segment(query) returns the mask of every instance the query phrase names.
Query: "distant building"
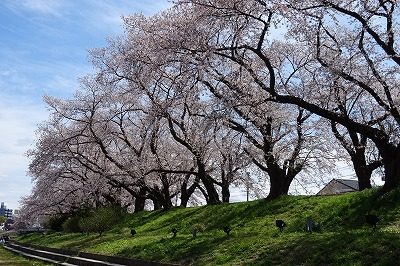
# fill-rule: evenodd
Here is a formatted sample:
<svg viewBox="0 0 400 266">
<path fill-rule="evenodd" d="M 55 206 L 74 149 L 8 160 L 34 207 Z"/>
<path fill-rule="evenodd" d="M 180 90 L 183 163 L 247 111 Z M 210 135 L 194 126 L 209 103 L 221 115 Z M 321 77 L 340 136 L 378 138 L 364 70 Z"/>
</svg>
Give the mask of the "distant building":
<svg viewBox="0 0 400 266">
<path fill-rule="evenodd" d="M 12 219 L 13 213 L 12 209 L 7 209 L 5 205 L 4 206 L 4 202 L 2 202 L 0 206 L 0 216 L 2 216 L 8 219 Z"/>
<path fill-rule="evenodd" d="M 317 195 L 332 195 L 343 194 L 345 193 L 359 191 L 359 187 L 358 180 L 354 180 L 336 179 L 332 179 L 328 184 L 317 193 Z"/>
</svg>

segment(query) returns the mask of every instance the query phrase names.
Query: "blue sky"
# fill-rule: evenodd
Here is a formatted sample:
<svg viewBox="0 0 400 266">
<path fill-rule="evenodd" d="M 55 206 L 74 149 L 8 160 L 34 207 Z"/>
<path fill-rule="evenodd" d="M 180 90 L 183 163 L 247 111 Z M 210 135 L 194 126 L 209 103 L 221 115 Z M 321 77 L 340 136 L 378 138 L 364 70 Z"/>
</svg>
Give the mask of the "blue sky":
<svg viewBox="0 0 400 266">
<path fill-rule="evenodd" d="M 123 33 L 121 16 L 139 12 L 150 15 L 167 8 L 172 5 L 166 0 L 0 0 L 0 164 L 0 201 L 5 202 L 8 208 L 18 208 L 20 197 L 29 194 L 32 187 L 31 180 L 26 174 L 29 162 L 25 155 L 26 151 L 34 147 L 36 126 L 48 117 L 48 113 L 42 99 L 45 94 L 64 98 L 71 97 L 79 86 L 78 78 L 92 72 L 92 67 L 88 60 L 88 49 L 106 46 L 107 37 L 116 36 Z M 243 189 L 233 189 L 232 194 L 232 200 L 237 201 L 245 198 Z M 346 168 L 341 178 L 354 177 Z"/>
<path fill-rule="evenodd" d="M 88 60 L 88 49 L 105 46 L 107 37 L 114 36 L 122 33 L 121 16 L 138 12 L 150 15 L 167 8 L 171 5 L 167 0 L 0 0 L 0 7 L 0 168 L 0 201 L 5 202 L 8 208 L 18 208 L 20 197 L 29 194 L 31 187 L 31 178 L 26 175 L 27 167 L 29 162 L 25 155 L 27 150 L 34 147 L 35 133 L 38 124 L 47 118 L 48 114 L 42 99 L 43 95 L 50 95 L 60 97 L 70 97 L 79 86 L 78 78 L 93 71 L 92 67 Z"/>
</svg>

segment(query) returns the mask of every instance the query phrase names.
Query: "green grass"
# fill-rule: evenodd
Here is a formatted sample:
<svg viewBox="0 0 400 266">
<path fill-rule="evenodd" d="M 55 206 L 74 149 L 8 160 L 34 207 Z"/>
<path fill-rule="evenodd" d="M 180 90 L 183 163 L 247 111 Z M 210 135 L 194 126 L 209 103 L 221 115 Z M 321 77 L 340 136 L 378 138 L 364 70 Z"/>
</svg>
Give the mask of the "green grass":
<svg viewBox="0 0 400 266">
<path fill-rule="evenodd" d="M 39 266 L 52 265 L 50 264 L 46 264 L 41 262 L 37 260 L 31 260 L 23 257 L 7 250 L 0 246 L 0 265 L 3 266 Z"/>
<path fill-rule="evenodd" d="M 285 196 L 273 201 L 258 200 L 258 201 L 188 208 L 176 208 L 166 212 L 162 211 L 144 212 L 128 216 L 111 230 L 101 237 L 97 235 L 52 233 L 45 236 L 34 234 L 19 237 L 21 241 L 54 247 L 82 250 L 82 251 L 157 261 L 196 265 L 368 265 L 397 265 L 400 261 L 400 189 L 380 197 L 375 189 L 361 192 L 335 196 L 316 197 L 298 196 Z M 312 234 L 305 232 L 305 222 L 308 216 L 322 224 L 322 232 Z M 376 214 L 381 218 L 376 233 L 363 222 L 366 213 Z M 275 219 L 283 219 L 288 225 L 282 234 L 275 227 Z M 193 239 L 191 233 L 193 226 L 204 229 Z M 227 236 L 222 230 L 223 225 L 229 225 L 232 229 L 231 235 Z M 177 238 L 172 238 L 170 231 L 174 227 L 178 229 Z M 135 228 L 138 233 L 135 237 L 130 236 L 130 228 Z"/>
</svg>

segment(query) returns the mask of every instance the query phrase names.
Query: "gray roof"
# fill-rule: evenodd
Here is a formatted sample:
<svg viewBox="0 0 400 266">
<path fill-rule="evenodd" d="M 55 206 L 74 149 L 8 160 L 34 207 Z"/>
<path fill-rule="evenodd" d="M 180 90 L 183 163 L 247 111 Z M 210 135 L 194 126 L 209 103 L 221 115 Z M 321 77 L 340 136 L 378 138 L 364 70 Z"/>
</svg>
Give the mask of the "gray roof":
<svg viewBox="0 0 400 266">
<path fill-rule="evenodd" d="M 325 187 L 320 190 L 317 194 L 318 195 L 331 195 L 340 194 L 348 192 L 358 191 L 359 189 L 358 180 L 342 179 L 332 179 L 329 183 L 325 185 Z"/>
<path fill-rule="evenodd" d="M 358 180 L 338 179 L 334 179 L 337 181 L 353 189 L 358 191 L 359 189 L 359 185 Z"/>
</svg>

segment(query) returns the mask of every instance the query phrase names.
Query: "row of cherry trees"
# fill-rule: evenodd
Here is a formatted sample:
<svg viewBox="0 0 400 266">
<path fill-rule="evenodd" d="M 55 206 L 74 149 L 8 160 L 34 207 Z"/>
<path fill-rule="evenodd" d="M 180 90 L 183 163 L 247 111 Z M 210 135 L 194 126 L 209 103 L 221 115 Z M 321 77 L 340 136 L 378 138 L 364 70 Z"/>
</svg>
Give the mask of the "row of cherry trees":
<svg viewBox="0 0 400 266">
<path fill-rule="evenodd" d="M 29 171 L 35 181 L 33 193 L 23 201 L 27 209 L 53 213 L 70 211 L 84 204 L 103 204 L 107 202 L 134 207 L 135 211 L 143 210 L 146 200 L 151 200 L 155 208 L 171 208 L 173 198 L 179 197 L 182 207 L 190 202 L 203 199 L 209 204 L 229 202 L 231 185 L 242 182 L 256 188 L 255 180 L 248 179 L 246 173 L 260 172 L 269 179 L 269 200 L 288 193 L 294 179 L 309 180 L 318 175 L 329 173 L 340 159 L 352 162 L 361 189 L 370 188 L 373 170 L 383 169 L 385 181 L 383 191 L 388 191 L 400 185 L 399 107 L 400 103 L 398 36 L 398 5 L 395 1 L 371 0 L 326 1 L 322 0 L 295 1 L 237 0 L 180 0 L 170 9 L 151 17 L 136 15 L 124 17 L 125 34 L 110 41 L 108 47 L 91 51 L 91 58 L 98 72 L 81 80 L 82 87 L 72 99 L 64 100 L 48 97 L 46 101 L 51 110 L 51 117 L 40 126 L 36 148 L 28 152 L 32 160 Z"/>
</svg>

